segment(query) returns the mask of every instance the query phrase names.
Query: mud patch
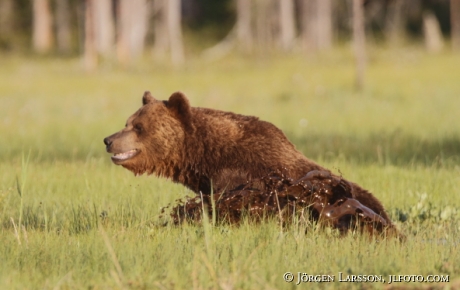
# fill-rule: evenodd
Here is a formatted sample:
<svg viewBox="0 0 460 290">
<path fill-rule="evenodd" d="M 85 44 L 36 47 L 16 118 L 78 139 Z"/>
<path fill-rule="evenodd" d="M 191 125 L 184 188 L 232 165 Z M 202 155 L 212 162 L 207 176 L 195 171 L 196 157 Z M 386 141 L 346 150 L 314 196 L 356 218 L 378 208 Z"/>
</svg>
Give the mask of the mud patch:
<svg viewBox="0 0 460 290">
<path fill-rule="evenodd" d="M 214 217 L 218 222 L 239 223 L 245 215 L 254 220 L 259 220 L 276 216 L 284 223 L 295 214 L 303 214 L 308 213 L 313 220 L 327 226 L 337 229 L 342 233 L 346 233 L 351 229 L 356 229 L 373 234 L 385 233 L 389 228 L 392 232 L 396 232 L 392 224 L 381 216 L 362 204 L 353 196 L 352 185 L 340 177 L 334 176 L 328 171 L 312 171 L 298 180 L 293 180 L 281 172 L 277 171 L 258 179 L 253 180 L 235 189 L 229 190 L 211 195 L 201 195 L 178 202 L 169 212 L 174 224 L 180 224 L 186 221 L 201 221 L 204 210 L 209 217 Z"/>
</svg>

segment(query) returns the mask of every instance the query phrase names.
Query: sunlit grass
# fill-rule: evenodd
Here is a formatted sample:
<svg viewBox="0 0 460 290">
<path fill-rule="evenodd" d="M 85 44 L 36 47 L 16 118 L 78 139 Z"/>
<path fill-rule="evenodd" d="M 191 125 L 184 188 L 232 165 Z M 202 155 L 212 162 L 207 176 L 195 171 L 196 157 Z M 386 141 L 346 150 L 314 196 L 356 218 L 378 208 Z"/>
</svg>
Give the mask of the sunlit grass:
<svg viewBox="0 0 460 290">
<path fill-rule="evenodd" d="M 124 70 L 108 62 L 95 72 L 85 74 L 79 60 L 1 58 L 0 85 L 0 288 L 11 289 L 112 289 L 117 288 L 140 289 L 162 288 L 169 289 L 228 289 L 297 288 L 293 283 L 284 283 L 283 272 L 335 275 L 339 273 L 387 275 L 393 274 L 450 275 L 451 282 L 460 277 L 459 229 L 460 143 L 460 126 L 457 120 L 460 106 L 460 56 L 447 53 L 435 56 L 413 49 L 394 51 L 371 49 L 366 88 L 361 93 L 353 89 L 353 64 L 350 50 L 343 48 L 316 56 L 258 56 L 250 60 L 233 55 L 213 62 L 192 60 L 181 70 L 146 61 Z M 205 225 L 163 226 L 168 217 L 159 218 L 162 208 L 191 193 L 181 186 L 155 177 L 134 177 L 130 172 L 111 164 L 102 142 L 104 137 L 122 128 L 128 116 L 140 107 L 143 90 L 150 90 L 158 99 L 166 99 L 173 91 L 180 90 L 189 96 L 191 104 L 258 116 L 282 128 L 299 149 L 312 159 L 370 190 L 381 200 L 402 232 L 408 237 L 406 242 L 374 240 L 358 234 L 340 238 L 333 232 L 319 229 L 309 223 L 294 220 L 288 228 L 280 228 L 276 220 L 260 224 L 245 223 L 239 227 L 226 225 Z M 299 286 L 329 288 L 360 288 L 364 285 L 334 282 Z M 372 288 L 383 288 L 385 284 L 365 284 Z M 407 284 L 415 288 L 421 284 Z"/>
</svg>

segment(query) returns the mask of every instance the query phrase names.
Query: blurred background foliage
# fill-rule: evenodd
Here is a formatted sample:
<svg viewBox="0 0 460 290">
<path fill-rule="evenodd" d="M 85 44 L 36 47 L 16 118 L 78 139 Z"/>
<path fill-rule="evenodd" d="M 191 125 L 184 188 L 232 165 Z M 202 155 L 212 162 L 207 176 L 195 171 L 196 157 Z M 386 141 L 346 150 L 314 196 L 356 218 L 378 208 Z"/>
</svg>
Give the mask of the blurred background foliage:
<svg viewBox="0 0 460 290">
<path fill-rule="evenodd" d="M 400 42 L 414 41 L 425 44 L 429 50 L 438 51 L 445 41 L 451 42 L 454 49 L 460 48 L 460 0 L 261 0 L 61 0 L 0 0 L 0 50 L 4 53 L 30 53 L 71 56 L 84 55 L 87 68 L 91 69 L 97 66 L 98 60 L 110 58 L 126 64 L 141 56 L 155 56 L 159 59 L 166 58 L 177 64 L 194 55 L 204 53 L 210 56 L 218 56 L 229 51 L 239 50 L 249 54 L 268 49 L 312 53 L 351 39 L 354 29 L 354 5 L 361 6 L 364 16 L 363 21 L 368 41 L 396 45 Z"/>
</svg>

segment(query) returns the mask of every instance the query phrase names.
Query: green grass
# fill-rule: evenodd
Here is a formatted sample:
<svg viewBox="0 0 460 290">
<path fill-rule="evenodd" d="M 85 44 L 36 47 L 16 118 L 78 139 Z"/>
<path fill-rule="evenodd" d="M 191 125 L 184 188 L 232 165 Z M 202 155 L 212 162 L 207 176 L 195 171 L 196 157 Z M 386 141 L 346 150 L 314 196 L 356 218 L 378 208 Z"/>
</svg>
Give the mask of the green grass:
<svg viewBox="0 0 460 290">
<path fill-rule="evenodd" d="M 193 59 L 181 70 L 146 61 L 124 70 L 105 62 L 97 72 L 84 73 L 80 60 L 32 59 L 0 56 L 0 289 L 288 289 L 302 287 L 357 289 L 367 287 L 380 289 L 389 285 L 380 283 L 338 283 L 338 273 L 350 274 L 381 275 L 388 281 L 388 275 L 449 275 L 452 289 L 460 288 L 460 164 L 460 69 L 460 55 L 448 53 L 434 56 L 415 49 L 392 51 L 371 49 L 366 88 L 360 93 L 353 89 L 354 70 L 351 52 L 344 48 L 316 56 L 259 56 L 249 60 L 234 55 L 212 63 Z M 275 220 L 260 224 L 245 223 L 240 226 L 202 224 L 177 227 L 162 225 L 167 217 L 160 217 L 161 208 L 191 193 L 181 186 L 155 177 L 135 177 L 129 172 L 112 164 L 102 142 L 103 138 L 123 127 L 127 117 L 140 107 L 143 90 L 150 90 L 158 99 L 166 99 L 173 91 L 180 90 L 189 95 L 192 105 L 226 110 L 258 116 L 279 126 L 307 156 L 369 189 L 381 200 L 407 239 L 404 244 L 394 240 L 375 240 L 366 236 L 352 235 L 341 238 L 329 230 L 322 230 L 305 221 L 294 220 L 288 228 L 281 229 Z M 283 272 L 335 275 L 337 282 L 296 286 L 283 281 Z M 413 287 L 447 286 L 443 284 L 398 283 L 392 285 Z"/>
</svg>

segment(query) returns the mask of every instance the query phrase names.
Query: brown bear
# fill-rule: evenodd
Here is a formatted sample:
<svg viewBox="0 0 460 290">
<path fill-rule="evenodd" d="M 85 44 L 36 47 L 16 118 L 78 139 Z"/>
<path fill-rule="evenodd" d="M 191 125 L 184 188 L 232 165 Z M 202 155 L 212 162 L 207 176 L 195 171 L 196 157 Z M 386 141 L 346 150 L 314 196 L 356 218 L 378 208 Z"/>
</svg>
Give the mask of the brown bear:
<svg viewBox="0 0 460 290">
<path fill-rule="evenodd" d="M 128 169 L 137 175 L 145 173 L 168 178 L 184 185 L 196 193 L 208 194 L 236 188 L 253 180 L 267 175 L 274 171 L 281 170 L 294 179 L 298 179 L 313 171 L 326 171 L 323 167 L 308 159 L 287 139 L 283 132 L 272 124 L 252 116 L 247 116 L 206 108 L 191 107 L 187 98 L 180 92 L 173 93 L 167 101 L 156 100 L 147 90 L 142 97 L 143 106 L 128 119 L 124 129 L 104 139 L 107 152 L 112 153 L 112 162 Z M 353 197 L 382 217 L 389 225 L 391 223 L 382 205 L 372 194 L 355 184 L 350 182 Z"/>
</svg>

